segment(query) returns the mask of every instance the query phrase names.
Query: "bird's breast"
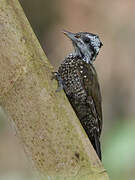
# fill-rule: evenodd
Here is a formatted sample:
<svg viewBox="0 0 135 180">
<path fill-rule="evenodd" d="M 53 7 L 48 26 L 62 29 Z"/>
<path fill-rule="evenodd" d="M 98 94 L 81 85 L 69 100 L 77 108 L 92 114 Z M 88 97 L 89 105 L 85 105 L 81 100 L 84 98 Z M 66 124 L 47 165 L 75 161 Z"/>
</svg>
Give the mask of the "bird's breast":
<svg viewBox="0 0 135 180">
<path fill-rule="evenodd" d="M 64 90 L 67 95 L 70 96 L 71 96 L 77 100 L 82 100 L 80 101 L 86 100 L 86 94 L 83 84 L 83 77 L 81 76 L 81 72 L 79 71 L 82 71 L 81 68 L 79 68 L 80 65 L 76 59 L 65 59 L 65 61 L 60 65 L 62 66 L 60 66 L 58 71 L 63 81 Z"/>
</svg>

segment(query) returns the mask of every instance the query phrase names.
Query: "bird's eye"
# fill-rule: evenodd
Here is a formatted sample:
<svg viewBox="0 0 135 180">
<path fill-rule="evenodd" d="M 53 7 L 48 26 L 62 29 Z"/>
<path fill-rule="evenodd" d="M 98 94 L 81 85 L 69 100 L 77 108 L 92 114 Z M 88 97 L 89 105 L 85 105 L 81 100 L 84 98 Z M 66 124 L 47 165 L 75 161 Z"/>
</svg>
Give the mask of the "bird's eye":
<svg viewBox="0 0 135 180">
<path fill-rule="evenodd" d="M 101 41 L 100 44 L 99 48 L 100 48 L 104 45 L 103 44 Z"/>
<path fill-rule="evenodd" d="M 76 38 L 80 38 L 80 35 L 76 34 L 75 37 Z"/>
<path fill-rule="evenodd" d="M 87 37 L 85 37 L 84 40 L 85 43 L 89 43 L 90 41 L 91 40 Z"/>
</svg>

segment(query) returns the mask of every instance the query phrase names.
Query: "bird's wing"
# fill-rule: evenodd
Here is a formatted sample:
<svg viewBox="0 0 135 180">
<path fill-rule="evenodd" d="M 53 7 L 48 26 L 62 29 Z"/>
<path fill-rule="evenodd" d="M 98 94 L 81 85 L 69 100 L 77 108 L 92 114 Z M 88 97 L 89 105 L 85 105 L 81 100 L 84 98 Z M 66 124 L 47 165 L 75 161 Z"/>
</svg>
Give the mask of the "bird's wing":
<svg viewBox="0 0 135 180">
<path fill-rule="evenodd" d="M 79 70 L 81 77 L 82 75 L 82 85 L 83 85 L 87 95 L 86 96 L 86 102 L 90 108 L 91 113 L 93 117 L 93 122 L 92 120 L 93 125 L 92 134 L 93 137 L 89 137 L 92 144 L 94 148 L 97 153 L 99 158 L 101 159 L 101 149 L 100 142 L 99 138 L 101 133 L 102 127 L 102 115 L 101 98 L 100 88 L 99 85 L 97 75 L 95 68 L 91 65 L 86 63 L 83 63 L 83 69 L 81 70 L 82 69 Z M 81 65 L 80 67 L 81 68 Z"/>
<path fill-rule="evenodd" d="M 97 74 L 95 68 L 93 67 L 94 66 L 86 63 L 83 63 L 83 70 L 81 76 L 83 76 L 82 81 L 83 81 L 82 83 L 87 94 L 87 101 L 90 107 L 91 111 L 91 112 L 93 115 L 95 119 L 95 124 L 96 122 L 95 126 L 99 128 L 98 132 L 98 136 L 100 137 L 102 126 L 102 113 L 101 100 L 102 102 L 101 98 L 100 87 L 98 81 Z"/>
</svg>

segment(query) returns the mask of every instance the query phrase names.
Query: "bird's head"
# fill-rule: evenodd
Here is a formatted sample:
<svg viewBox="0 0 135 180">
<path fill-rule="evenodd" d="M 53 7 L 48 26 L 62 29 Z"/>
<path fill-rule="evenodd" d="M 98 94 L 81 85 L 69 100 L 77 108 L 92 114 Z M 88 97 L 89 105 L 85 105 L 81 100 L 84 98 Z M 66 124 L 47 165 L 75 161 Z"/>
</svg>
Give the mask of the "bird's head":
<svg viewBox="0 0 135 180">
<path fill-rule="evenodd" d="M 86 32 L 72 33 L 65 30 L 63 30 L 63 33 L 72 41 L 75 51 L 75 56 L 78 56 L 82 58 L 86 63 L 90 63 L 90 64 L 96 59 L 96 55 L 97 56 L 102 45 L 103 45 L 98 36 L 94 34 Z"/>
</svg>

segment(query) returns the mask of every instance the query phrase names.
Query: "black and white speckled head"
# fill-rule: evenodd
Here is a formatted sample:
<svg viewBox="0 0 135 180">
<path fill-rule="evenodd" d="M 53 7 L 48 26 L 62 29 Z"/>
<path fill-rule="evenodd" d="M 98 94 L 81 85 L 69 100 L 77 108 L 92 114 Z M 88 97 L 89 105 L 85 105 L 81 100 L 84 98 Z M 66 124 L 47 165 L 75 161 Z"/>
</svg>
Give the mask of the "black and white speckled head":
<svg viewBox="0 0 135 180">
<path fill-rule="evenodd" d="M 75 50 L 74 55 L 77 56 L 81 57 L 84 61 L 88 63 L 92 63 L 96 58 L 96 56 L 97 56 L 102 45 L 103 45 L 98 36 L 99 35 L 96 35 L 91 33 L 85 32 L 73 33 L 63 30 L 65 31 L 63 31 L 66 36 L 70 39 L 71 39 Z"/>
</svg>

